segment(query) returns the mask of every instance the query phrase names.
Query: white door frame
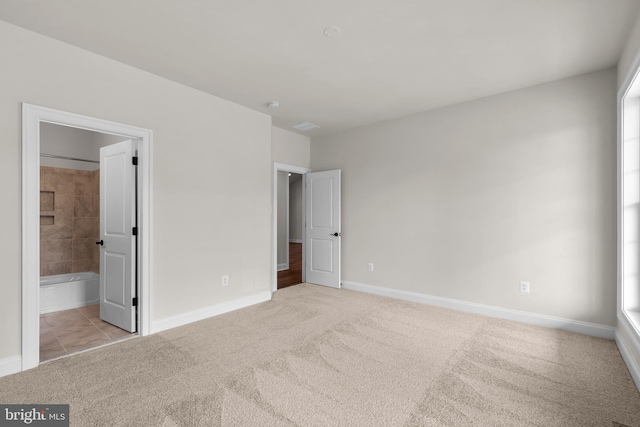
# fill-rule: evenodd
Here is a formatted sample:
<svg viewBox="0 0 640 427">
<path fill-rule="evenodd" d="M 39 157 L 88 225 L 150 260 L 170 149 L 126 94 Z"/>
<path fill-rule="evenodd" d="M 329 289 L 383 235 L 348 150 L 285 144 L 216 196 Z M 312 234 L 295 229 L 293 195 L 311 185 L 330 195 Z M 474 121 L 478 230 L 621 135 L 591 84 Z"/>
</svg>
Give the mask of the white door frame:
<svg viewBox="0 0 640 427">
<path fill-rule="evenodd" d="M 40 144 L 40 123 L 45 122 L 131 138 L 139 140 L 138 155 L 138 261 L 138 318 L 140 335 L 150 334 L 151 316 L 151 296 L 150 292 L 151 274 L 151 236 L 152 154 L 152 134 L 151 130 L 23 103 L 22 108 L 22 371 L 39 366 L 39 322 L 40 300 L 39 296 L 40 258 L 39 238 Z"/>
<path fill-rule="evenodd" d="M 303 167 L 297 166 L 274 162 L 273 179 L 273 215 L 272 238 L 273 243 L 272 256 L 272 293 L 277 291 L 277 277 L 278 265 L 277 252 L 278 246 L 277 237 L 277 226 L 278 212 L 277 207 L 278 203 L 278 185 L 277 187 L 278 172 L 281 171 L 304 175 L 307 173 L 311 172 L 311 169 Z M 302 271 L 303 275 L 302 280 L 305 281 L 305 266 L 304 253 L 303 255 L 303 264 Z M 303 185 L 303 201 L 305 196 L 305 190 Z M 303 218 L 305 217 L 304 210 L 304 202 L 303 205 Z M 304 243 L 303 245 L 303 253 L 304 251 Z"/>
<path fill-rule="evenodd" d="M 290 237 L 289 235 L 290 229 L 290 206 L 289 202 L 290 194 L 290 180 L 289 173 L 286 173 L 285 194 L 285 241 L 287 244 L 284 249 L 285 253 L 285 257 L 286 261 L 282 263 L 277 262 L 277 271 L 288 270 L 289 268 L 289 245 L 288 245 Z M 277 204 L 275 209 L 276 217 L 276 224 L 278 211 Z M 279 185 L 278 180 L 276 180 L 276 185 L 280 186 Z M 276 204 L 278 201 L 276 197 Z M 276 239 L 278 234 L 276 233 Z M 278 255 L 276 252 L 276 256 Z"/>
</svg>

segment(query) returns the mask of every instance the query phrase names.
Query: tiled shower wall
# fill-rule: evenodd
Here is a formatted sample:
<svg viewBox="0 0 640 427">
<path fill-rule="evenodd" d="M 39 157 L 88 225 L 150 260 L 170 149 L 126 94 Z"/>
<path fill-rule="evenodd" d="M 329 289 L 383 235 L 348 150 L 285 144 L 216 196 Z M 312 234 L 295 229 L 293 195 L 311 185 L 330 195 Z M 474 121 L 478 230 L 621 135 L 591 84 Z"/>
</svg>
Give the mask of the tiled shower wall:
<svg viewBox="0 0 640 427">
<path fill-rule="evenodd" d="M 40 172 L 40 276 L 91 271 L 99 273 L 99 246 L 95 244 L 99 239 L 99 170 L 87 171 L 47 167 L 42 166 Z"/>
</svg>

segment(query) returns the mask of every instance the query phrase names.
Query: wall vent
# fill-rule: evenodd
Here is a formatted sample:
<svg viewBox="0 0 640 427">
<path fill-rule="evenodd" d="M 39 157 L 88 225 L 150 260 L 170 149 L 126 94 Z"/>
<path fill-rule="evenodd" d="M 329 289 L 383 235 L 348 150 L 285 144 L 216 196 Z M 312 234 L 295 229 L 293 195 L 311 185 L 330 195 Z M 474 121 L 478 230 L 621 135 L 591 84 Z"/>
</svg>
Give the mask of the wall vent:
<svg viewBox="0 0 640 427">
<path fill-rule="evenodd" d="M 292 126 L 292 128 L 304 132 L 305 132 L 320 128 L 316 125 L 307 121 L 307 122 L 298 123 L 298 124 Z"/>
</svg>

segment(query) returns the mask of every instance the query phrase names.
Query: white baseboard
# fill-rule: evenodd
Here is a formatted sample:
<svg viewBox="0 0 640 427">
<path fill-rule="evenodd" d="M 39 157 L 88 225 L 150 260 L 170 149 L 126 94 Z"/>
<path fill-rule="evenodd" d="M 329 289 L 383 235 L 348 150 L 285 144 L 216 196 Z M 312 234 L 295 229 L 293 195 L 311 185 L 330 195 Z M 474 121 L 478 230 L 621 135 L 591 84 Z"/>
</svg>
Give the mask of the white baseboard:
<svg viewBox="0 0 640 427">
<path fill-rule="evenodd" d="M 182 314 L 158 320 L 153 322 L 151 328 L 151 334 L 181 326 L 211 317 L 248 307 L 253 305 L 271 300 L 272 295 L 271 291 L 266 291 L 231 301 L 214 305 Z"/>
<path fill-rule="evenodd" d="M 404 300 L 451 309 L 479 314 L 492 317 L 516 321 L 529 324 L 568 331 L 593 336 L 610 339 L 614 339 L 616 335 L 616 328 L 609 326 L 550 316 L 469 302 L 417 293 L 352 282 L 343 281 L 341 286 L 345 289 L 364 292 Z"/>
<path fill-rule="evenodd" d="M 289 242 L 292 243 L 297 243 L 302 244 L 303 242 L 303 240 L 301 239 L 289 239 Z"/>
<path fill-rule="evenodd" d="M 634 353 L 640 355 L 640 340 L 634 329 L 624 317 L 619 315 L 618 318 L 618 330 L 616 333 L 616 343 L 626 365 L 639 391 L 640 389 L 640 361 L 633 356 Z"/>
<path fill-rule="evenodd" d="M 289 263 L 284 263 L 282 264 L 278 264 L 277 267 L 277 271 L 289 270 Z"/>
<path fill-rule="evenodd" d="M 0 377 L 1 377 L 21 372 L 22 368 L 22 360 L 21 356 L 14 356 L 0 360 Z"/>
</svg>

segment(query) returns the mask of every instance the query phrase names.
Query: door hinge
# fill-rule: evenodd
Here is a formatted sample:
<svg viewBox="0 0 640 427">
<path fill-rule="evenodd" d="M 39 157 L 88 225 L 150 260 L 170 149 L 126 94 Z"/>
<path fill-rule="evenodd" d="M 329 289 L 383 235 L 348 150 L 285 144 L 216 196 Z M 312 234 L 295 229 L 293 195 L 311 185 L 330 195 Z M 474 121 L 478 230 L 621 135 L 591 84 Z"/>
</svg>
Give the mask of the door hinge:
<svg viewBox="0 0 640 427">
<path fill-rule="evenodd" d="M 132 300 L 132 306 L 136 307 L 137 305 L 137 297 L 134 297 Z"/>
<path fill-rule="evenodd" d="M 139 157 L 135 156 L 133 157 L 132 158 L 132 164 L 136 166 L 138 165 L 138 158 Z"/>
<path fill-rule="evenodd" d="M 138 232 L 138 228 L 137 227 L 133 227 L 132 231 L 132 235 L 135 236 L 137 236 Z"/>
</svg>

